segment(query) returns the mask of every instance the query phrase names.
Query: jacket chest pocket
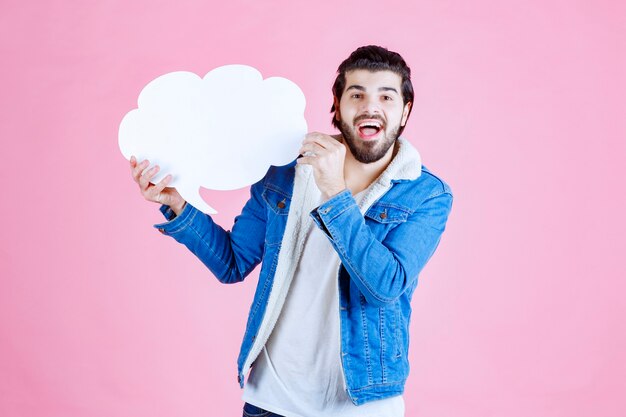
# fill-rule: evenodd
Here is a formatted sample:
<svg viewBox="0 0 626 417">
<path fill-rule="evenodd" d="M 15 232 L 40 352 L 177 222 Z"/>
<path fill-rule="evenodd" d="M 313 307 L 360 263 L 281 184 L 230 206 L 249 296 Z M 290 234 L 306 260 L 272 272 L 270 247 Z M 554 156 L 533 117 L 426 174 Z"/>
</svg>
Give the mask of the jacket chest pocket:
<svg viewBox="0 0 626 417">
<path fill-rule="evenodd" d="M 282 241 L 291 202 L 291 198 L 280 192 L 272 189 L 266 188 L 263 192 L 262 197 L 266 204 L 267 224 L 265 238 L 265 244 L 270 246 L 275 245 L 279 245 Z"/>
<path fill-rule="evenodd" d="M 411 213 L 409 209 L 397 205 L 381 202 L 377 202 L 370 207 L 365 214 L 366 223 L 370 226 L 373 232 L 380 238 L 384 238 L 390 230 L 405 222 Z"/>
</svg>

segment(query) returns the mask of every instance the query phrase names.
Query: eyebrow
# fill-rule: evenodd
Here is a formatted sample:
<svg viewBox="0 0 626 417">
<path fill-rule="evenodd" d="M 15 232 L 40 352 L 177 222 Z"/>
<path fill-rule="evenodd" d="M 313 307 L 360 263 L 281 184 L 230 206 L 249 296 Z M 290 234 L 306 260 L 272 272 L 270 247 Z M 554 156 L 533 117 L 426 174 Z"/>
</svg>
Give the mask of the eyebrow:
<svg viewBox="0 0 626 417">
<path fill-rule="evenodd" d="M 354 89 L 361 91 L 365 91 L 366 90 L 363 86 L 354 84 L 348 87 L 346 90 L 347 91 Z M 382 87 L 378 88 L 378 91 L 392 91 L 396 93 L 397 94 L 399 94 L 397 90 L 395 88 L 391 87 Z"/>
</svg>

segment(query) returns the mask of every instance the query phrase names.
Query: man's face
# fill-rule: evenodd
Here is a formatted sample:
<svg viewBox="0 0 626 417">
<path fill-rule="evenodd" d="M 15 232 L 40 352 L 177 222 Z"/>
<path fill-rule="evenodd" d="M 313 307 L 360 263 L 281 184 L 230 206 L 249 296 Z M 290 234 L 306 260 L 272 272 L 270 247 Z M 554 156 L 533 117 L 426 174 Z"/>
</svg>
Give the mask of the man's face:
<svg viewBox="0 0 626 417">
<path fill-rule="evenodd" d="M 389 150 L 397 138 L 400 126 L 404 126 L 408 116 L 411 103 L 403 104 L 403 99 L 401 95 L 401 77 L 394 72 L 385 70 L 381 71 L 355 70 L 346 73 L 346 84 L 340 102 L 335 98 L 336 118 L 339 123 L 339 128 L 352 154 L 358 162 L 370 163 L 380 160 Z"/>
</svg>

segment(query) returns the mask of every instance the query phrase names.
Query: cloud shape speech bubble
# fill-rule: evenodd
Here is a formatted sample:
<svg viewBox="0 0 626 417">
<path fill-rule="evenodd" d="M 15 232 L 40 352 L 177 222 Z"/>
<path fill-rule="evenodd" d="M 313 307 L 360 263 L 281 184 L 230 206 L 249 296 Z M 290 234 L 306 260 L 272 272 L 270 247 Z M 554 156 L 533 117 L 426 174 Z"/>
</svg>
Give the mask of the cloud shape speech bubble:
<svg viewBox="0 0 626 417">
<path fill-rule="evenodd" d="M 304 117 L 305 97 L 299 87 L 290 80 L 279 77 L 263 78 L 259 71 L 252 67 L 243 65 L 227 65 L 211 70 L 203 79 L 191 72 L 174 72 L 162 75 L 146 85 L 138 96 L 138 108 L 127 113 L 121 122 L 119 129 L 119 147 L 126 160 L 135 155 L 138 161 L 145 159 L 160 166 L 160 173 L 151 181 L 156 183 L 169 174 L 174 175 L 170 186 L 175 187 L 186 201 L 205 213 L 217 213 L 200 196 L 200 186 L 214 190 L 232 190 L 248 186 L 261 179 L 270 165 L 284 165 L 294 160 L 307 130 L 307 124 Z"/>
</svg>

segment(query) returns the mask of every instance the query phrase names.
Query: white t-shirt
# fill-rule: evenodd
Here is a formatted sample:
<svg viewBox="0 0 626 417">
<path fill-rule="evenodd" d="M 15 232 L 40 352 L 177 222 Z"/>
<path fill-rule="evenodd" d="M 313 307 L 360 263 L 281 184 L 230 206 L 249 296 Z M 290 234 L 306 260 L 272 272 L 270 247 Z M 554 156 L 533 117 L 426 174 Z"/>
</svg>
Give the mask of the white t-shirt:
<svg viewBox="0 0 626 417">
<path fill-rule="evenodd" d="M 313 224 L 309 230 L 301 258 L 278 321 L 266 344 L 256 360 L 244 389 L 243 400 L 272 412 L 289 417 L 404 417 L 404 402 L 401 395 L 356 406 L 352 403 L 347 394 L 340 357 L 340 329 L 338 283 L 339 258 L 323 231 Z"/>
</svg>

